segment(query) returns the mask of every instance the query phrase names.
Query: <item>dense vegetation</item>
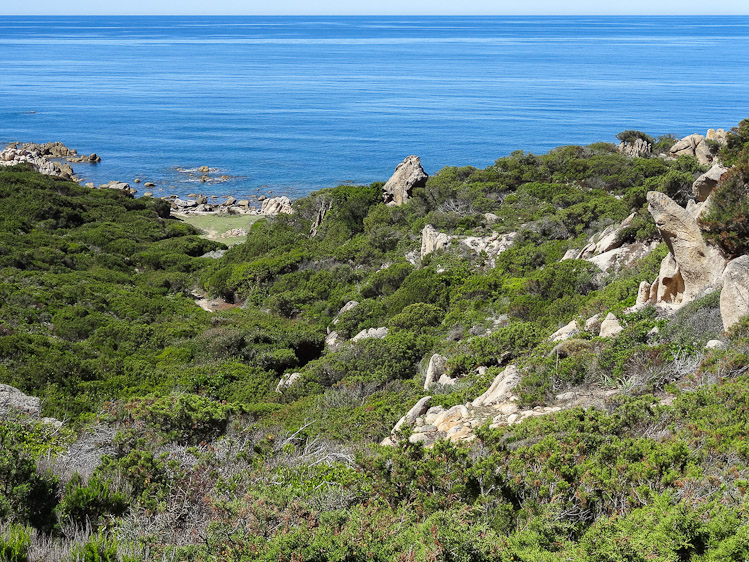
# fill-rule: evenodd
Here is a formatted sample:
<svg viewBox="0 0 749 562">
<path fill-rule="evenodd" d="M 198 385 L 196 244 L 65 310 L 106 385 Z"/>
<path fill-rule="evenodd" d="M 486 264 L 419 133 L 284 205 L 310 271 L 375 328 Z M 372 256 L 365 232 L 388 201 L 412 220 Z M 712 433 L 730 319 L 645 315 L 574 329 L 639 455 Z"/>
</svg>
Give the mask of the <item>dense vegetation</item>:
<svg viewBox="0 0 749 562">
<path fill-rule="evenodd" d="M 640 281 L 654 279 L 666 250 L 663 245 L 623 271 L 605 274 L 587 260 L 560 260 L 568 249 L 583 247 L 592 235 L 636 212 L 630 226 L 620 234 L 629 243 L 659 239 L 644 202 L 647 191 L 660 190 L 684 204 L 702 167 L 694 159 L 625 158 L 609 143 L 562 147 L 542 156 L 517 152 L 484 169 L 445 167 L 400 207 L 383 205 L 380 184 L 324 189 L 294 203 L 295 213 L 256 222 L 245 243 L 228 249 L 220 260 L 201 256 L 223 245 L 202 239 L 192 227 L 171 217 L 164 202 L 105 190 L 92 190 L 16 167 L 0 169 L 0 381 L 43 399 L 43 414 L 66 421 L 62 428 L 21 416 L 0 420 L 0 560 L 497 560 L 684 561 L 741 560 L 749 556 L 748 513 L 749 323 L 732 330 L 724 350 L 704 350 L 704 344 L 722 333 L 716 293 L 709 294 L 665 319 L 652 308 L 628 315 Z M 510 360 L 521 369 L 520 399 L 527 408 L 547 403 L 559 392 L 580 386 L 619 390 L 602 409 L 573 408 L 510 426 L 477 428 L 478 440 L 466 445 L 440 441 L 430 450 L 404 439 L 392 449 L 376 445 L 422 395 L 425 363 L 435 351 L 445 355 L 457 385 L 432 387 L 433 403 L 448 407 L 475 399 Z M 723 151 L 737 171 L 719 187 L 704 226 L 734 255 L 746 253 L 745 218 L 749 136 L 745 121 Z M 517 234 L 512 247 L 491 261 L 458 245 L 419 259 L 421 232 L 426 223 L 454 235 Z M 617 314 L 625 329 L 615 340 L 582 335 L 557 348 L 547 337 L 568 321 L 610 312 Z M 325 348 L 328 328 L 345 338 L 376 327 L 388 327 L 387 337 Z M 208 314 L 194 304 L 194 291 L 206 291 L 238 306 Z M 297 383 L 276 393 L 282 375 L 300 372 Z M 331 209 L 313 237 L 309 229 L 320 208 Z M 360 305 L 338 316 L 338 311 L 352 299 Z"/>
</svg>

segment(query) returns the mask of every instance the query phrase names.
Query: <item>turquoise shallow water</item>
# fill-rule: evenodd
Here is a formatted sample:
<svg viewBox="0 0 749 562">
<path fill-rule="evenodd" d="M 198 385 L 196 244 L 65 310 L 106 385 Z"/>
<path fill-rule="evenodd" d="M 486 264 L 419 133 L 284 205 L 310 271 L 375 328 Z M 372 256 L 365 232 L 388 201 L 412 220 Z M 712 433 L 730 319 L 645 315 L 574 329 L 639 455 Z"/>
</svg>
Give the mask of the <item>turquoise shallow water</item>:
<svg viewBox="0 0 749 562">
<path fill-rule="evenodd" d="M 638 127 L 652 134 L 704 132 L 709 127 L 730 127 L 749 115 L 749 17 L 550 17 L 294 17 L 4 17 L 0 25 L 0 142 L 60 140 L 82 152 L 97 152 L 104 160 L 97 166 L 76 165 L 76 172 L 95 182 L 140 178 L 157 182 L 157 193 L 230 193 L 239 195 L 270 191 L 299 196 L 319 187 L 387 179 L 398 162 L 408 154 L 419 154 L 428 173 L 450 164 L 484 166 L 518 148 L 542 153 L 557 145 L 610 140 L 621 130 Z M 234 179 L 221 185 L 205 186 L 177 167 L 213 166 Z"/>
</svg>

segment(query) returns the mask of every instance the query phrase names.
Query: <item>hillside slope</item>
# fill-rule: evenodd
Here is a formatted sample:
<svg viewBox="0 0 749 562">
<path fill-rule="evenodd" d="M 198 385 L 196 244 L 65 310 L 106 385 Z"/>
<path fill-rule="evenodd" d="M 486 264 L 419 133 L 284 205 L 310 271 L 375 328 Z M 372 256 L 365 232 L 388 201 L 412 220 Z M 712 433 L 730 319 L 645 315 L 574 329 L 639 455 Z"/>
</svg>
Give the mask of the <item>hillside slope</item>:
<svg viewBox="0 0 749 562">
<path fill-rule="evenodd" d="M 749 556 L 747 430 L 749 419 L 749 322 L 745 318 L 749 167 L 749 121 L 722 138 L 653 139 L 635 131 L 624 132 L 620 147 L 605 143 L 556 149 L 542 156 L 516 152 L 485 169 L 445 168 L 427 179 L 416 158 L 408 158 L 388 183 L 321 190 L 293 203 L 293 211 L 254 222 L 245 243 L 230 247 L 200 238 L 192 227 L 169 216 L 167 203 L 109 190 L 93 190 L 19 166 L 0 168 L 0 395 L 23 405 L 24 413 L 0 402 L 0 558 L 12 560 L 740 560 Z M 205 293 L 224 302 L 210 313 L 194 304 Z M 23 399 L 10 386 L 42 400 Z"/>
</svg>

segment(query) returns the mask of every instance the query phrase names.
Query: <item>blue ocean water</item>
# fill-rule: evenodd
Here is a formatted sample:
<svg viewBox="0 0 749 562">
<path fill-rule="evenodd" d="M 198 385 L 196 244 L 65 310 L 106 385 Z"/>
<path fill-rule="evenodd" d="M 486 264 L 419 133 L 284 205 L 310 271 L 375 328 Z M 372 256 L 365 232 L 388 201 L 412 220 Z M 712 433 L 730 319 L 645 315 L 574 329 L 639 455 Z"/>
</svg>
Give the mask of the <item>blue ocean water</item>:
<svg viewBox="0 0 749 562">
<path fill-rule="evenodd" d="M 100 165 L 75 165 L 77 173 L 94 182 L 141 179 L 157 183 L 156 194 L 194 192 L 240 195 L 271 191 L 299 196 L 317 188 L 351 182 L 385 181 L 405 155 L 418 154 L 430 174 L 447 165 L 486 165 L 518 148 L 541 153 L 555 146 L 614 140 L 615 133 L 633 127 L 653 134 L 703 132 L 710 127 L 732 127 L 749 114 L 749 17 L 3 17 L 0 23 L 0 142 L 59 140 L 83 153 L 96 152 L 104 159 Z M 176 169 L 207 165 L 233 178 L 225 184 L 206 186 Z"/>
</svg>

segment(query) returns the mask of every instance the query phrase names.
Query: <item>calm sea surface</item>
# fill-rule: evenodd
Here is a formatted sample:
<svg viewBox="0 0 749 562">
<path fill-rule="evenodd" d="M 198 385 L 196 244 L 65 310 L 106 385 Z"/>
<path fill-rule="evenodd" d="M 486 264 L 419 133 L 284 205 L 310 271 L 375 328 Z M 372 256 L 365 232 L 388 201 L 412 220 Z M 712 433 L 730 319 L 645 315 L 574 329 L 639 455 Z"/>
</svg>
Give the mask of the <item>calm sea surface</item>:
<svg viewBox="0 0 749 562">
<path fill-rule="evenodd" d="M 384 181 L 404 156 L 417 153 L 430 174 L 447 165 L 485 166 L 519 148 L 542 153 L 557 145 L 612 141 L 618 131 L 635 127 L 655 135 L 669 132 L 681 135 L 734 125 L 749 115 L 749 18 L 745 17 L 552 17 L 3 17 L 0 21 L 0 142 L 60 140 L 82 152 L 96 152 L 104 159 L 98 166 L 75 165 L 78 174 L 98 183 L 139 178 L 157 183 L 156 194 L 194 192 L 240 195 L 272 191 L 297 197 L 317 188 L 348 182 Z M 179 169 L 207 165 L 234 179 L 221 185 L 205 186 Z"/>
</svg>

